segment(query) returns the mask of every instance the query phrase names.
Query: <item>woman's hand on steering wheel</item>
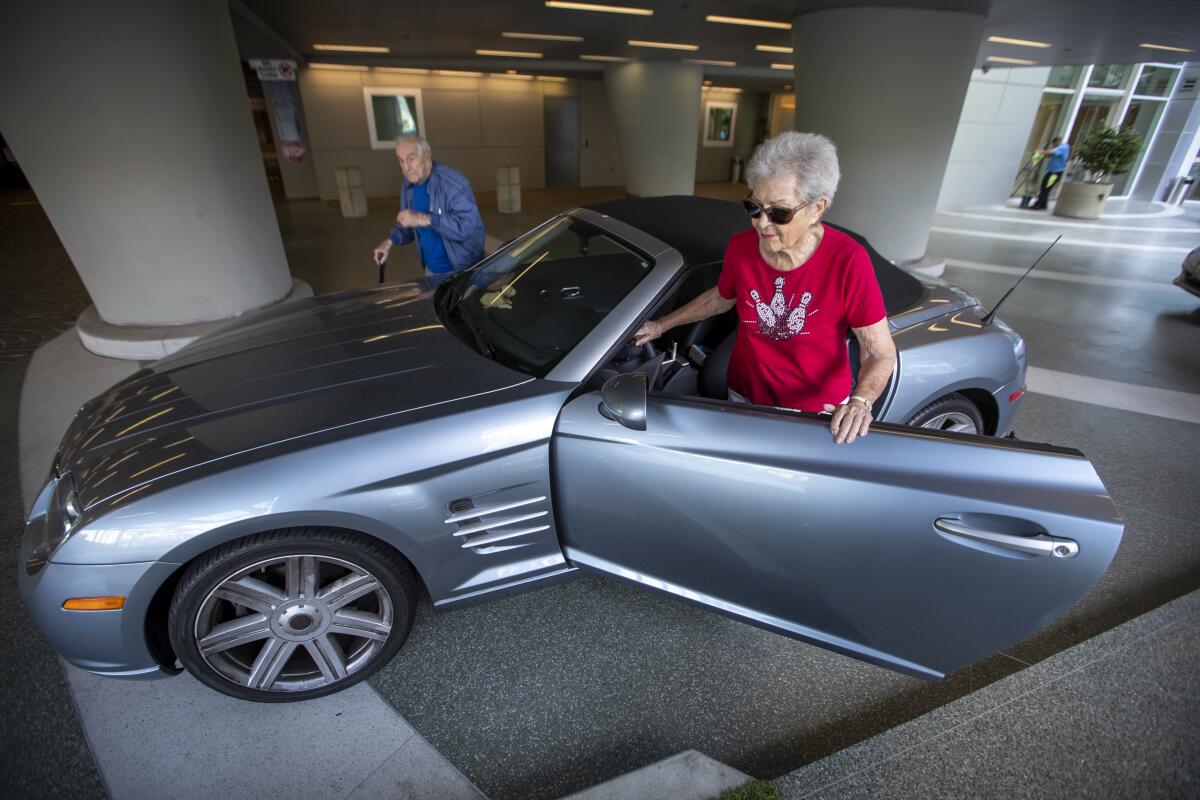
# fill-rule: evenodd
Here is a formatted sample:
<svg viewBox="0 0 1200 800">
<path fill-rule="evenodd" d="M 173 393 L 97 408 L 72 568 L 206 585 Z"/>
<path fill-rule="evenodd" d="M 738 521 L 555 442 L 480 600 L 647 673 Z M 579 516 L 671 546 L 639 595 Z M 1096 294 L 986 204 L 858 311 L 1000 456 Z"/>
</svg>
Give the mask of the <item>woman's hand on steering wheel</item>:
<svg viewBox="0 0 1200 800">
<path fill-rule="evenodd" d="M 665 333 L 665 329 L 660 322 L 652 320 L 644 323 L 636 332 L 634 338 L 634 342 L 635 346 L 643 346 L 659 338 Z"/>
</svg>

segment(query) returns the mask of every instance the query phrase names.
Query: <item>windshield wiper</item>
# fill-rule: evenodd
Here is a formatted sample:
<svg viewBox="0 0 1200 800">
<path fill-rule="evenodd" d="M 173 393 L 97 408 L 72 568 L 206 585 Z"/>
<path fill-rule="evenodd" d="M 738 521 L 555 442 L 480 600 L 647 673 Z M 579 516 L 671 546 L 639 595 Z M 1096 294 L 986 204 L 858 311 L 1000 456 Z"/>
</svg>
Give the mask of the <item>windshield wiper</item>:
<svg viewBox="0 0 1200 800">
<path fill-rule="evenodd" d="M 470 319 L 461 305 L 461 298 L 466 287 L 470 285 L 470 281 L 466 279 L 466 272 L 460 272 L 448 280 L 440 288 L 441 292 L 440 303 L 441 318 L 450 323 L 456 316 L 459 324 L 469 332 L 474 340 L 480 353 L 491 360 L 495 360 L 494 349 L 483 334 L 477 323 Z"/>
<path fill-rule="evenodd" d="M 473 321 L 460 306 L 454 306 L 451 311 L 456 311 L 463 326 L 471 333 L 477 344 L 480 353 L 491 360 L 495 360 L 495 352 L 493 347 L 483 334 L 478 324 Z"/>
</svg>

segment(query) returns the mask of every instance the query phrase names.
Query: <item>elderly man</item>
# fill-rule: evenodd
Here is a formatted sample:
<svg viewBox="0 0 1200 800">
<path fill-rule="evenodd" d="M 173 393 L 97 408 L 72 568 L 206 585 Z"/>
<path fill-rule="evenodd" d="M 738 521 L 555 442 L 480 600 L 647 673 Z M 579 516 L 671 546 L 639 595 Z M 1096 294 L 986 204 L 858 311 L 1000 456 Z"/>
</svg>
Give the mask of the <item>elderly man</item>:
<svg viewBox="0 0 1200 800">
<path fill-rule="evenodd" d="M 485 236 L 483 223 L 469 183 L 463 174 L 450 167 L 432 160 L 430 144 L 420 136 L 413 134 L 398 137 L 396 147 L 396 154 L 403 173 L 399 213 L 388 237 L 374 249 L 374 258 L 377 264 L 384 263 L 393 245 L 417 241 L 421 259 L 427 275 L 450 273 L 471 266 L 483 257 Z"/>
</svg>

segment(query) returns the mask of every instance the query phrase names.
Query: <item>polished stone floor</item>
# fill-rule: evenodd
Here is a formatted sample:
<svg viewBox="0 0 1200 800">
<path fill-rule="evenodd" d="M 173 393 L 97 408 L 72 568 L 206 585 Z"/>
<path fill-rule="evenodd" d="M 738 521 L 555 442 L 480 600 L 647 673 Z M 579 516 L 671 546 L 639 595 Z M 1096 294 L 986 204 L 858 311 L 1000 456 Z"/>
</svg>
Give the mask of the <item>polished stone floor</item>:
<svg viewBox="0 0 1200 800">
<path fill-rule="evenodd" d="M 790 773 L 777 781 L 786 800 L 926 800 L 930 798 L 1194 798 L 1200 796 L 1200 700 L 1195 664 L 1200 657 L 1200 592 L 1194 592 L 904 725 Z"/>
<path fill-rule="evenodd" d="M 427 739 L 491 797 L 556 797 L 691 747 L 758 777 L 778 776 L 941 707 L 1200 586 L 1200 501 L 1193 489 L 1200 425 L 1107 407 L 1104 396 L 1087 402 L 1031 392 L 1016 421 L 1020 437 L 1078 447 L 1091 457 L 1129 526 L 1119 554 L 1100 585 L 1062 619 L 1009 651 L 929 685 L 706 613 L 643 590 L 592 576 L 546 591 L 446 613 L 420 608 L 419 623 L 402 653 L 370 682 Z M 1191 206 L 1184 217 L 1122 218 L 1095 228 L 1059 224 L 1051 217 L 989 208 L 937 216 L 929 251 L 948 260 L 945 277 L 993 304 L 1016 279 L 993 268 L 1027 267 L 1058 232 L 1065 236 L 1037 270 L 1058 277 L 1031 277 L 1011 296 L 1001 316 L 1025 335 L 1032 365 L 1055 371 L 1186 393 L 1185 402 L 1200 403 L 1200 301 L 1170 285 L 1185 251 L 1200 244 L 1200 211 Z M 28 352 L 69 325 L 87 300 L 69 261 L 30 194 L 1 196 L 0 261 L 12 311 L 0 323 L 0 359 L 10 359 L 4 397 L 12 401 Z M 279 207 L 281 229 L 293 274 L 323 293 L 375 281 L 370 251 L 386 233 L 394 208 L 375 200 L 366 219 L 344 220 L 333 203 L 302 201 Z M 32 630 L 17 626 L 5 646 L 6 685 L 28 683 L 24 670 L 46 682 L 39 715 L 6 700 L 6 743 L 32 755 L 61 735 L 66 761 L 52 795 L 92 796 L 100 790 L 51 656 Z M 521 215 L 496 213 L 492 195 L 479 195 L 489 233 L 506 240 L 564 207 L 620 195 L 616 188 L 581 192 L 528 192 Z M 20 524 L 19 499 L 5 498 L 5 541 L 10 553 Z M 395 254 L 388 277 L 416 275 L 418 267 L 411 248 Z M 698 193 L 736 198 L 738 186 L 698 186 Z M 26 763 L 20 785 L 35 786 L 40 773 Z M 18 664 L 24 648 L 36 656 Z M 37 323 L 21 320 L 31 308 Z"/>
<path fill-rule="evenodd" d="M 0 597 L 12 611 L 0 637 L 0 677 L 3 724 L 0 728 L 0 793 L 21 797 L 103 797 L 105 791 L 62 675 L 58 659 L 21 608 L 16 585 L 17 551 L 25 515 L 19 476 L 18 411 L 23 377 L 33 351 L 73 325 L 77 316 L 90 303 L 82 283 L 31 191 L 6 189 L 0 191 L 0 303 L 0 564 Z"/>
<path fill-rule="evenodd" d="M 90 302 L 80 278 L 63 251 L 58 238 L 32 192 L 28 190 L 4 189 L 0 191 L 0 278 L 3 282 L 3 290 L 0 294 L 0 370 L 26 359 L 42 343 L 74 325 L 75 319 Z"/>
</svg>

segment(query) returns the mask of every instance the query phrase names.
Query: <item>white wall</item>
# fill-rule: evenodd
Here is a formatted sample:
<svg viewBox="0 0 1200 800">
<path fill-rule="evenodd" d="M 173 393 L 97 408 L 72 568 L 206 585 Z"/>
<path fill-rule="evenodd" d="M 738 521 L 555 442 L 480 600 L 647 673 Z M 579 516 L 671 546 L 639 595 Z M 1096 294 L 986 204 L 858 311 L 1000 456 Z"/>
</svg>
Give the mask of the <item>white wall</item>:
<svg viewBox="0 0 1200 800">
<path fill-rule="evenodd" d="M 394 73 L 301 69 L 299 82 L 309 153 L 301 164 L 288 163 L 279 150 L 285 193 L 291 199 L 319 196 L 322 200 L 336 199 L 335 168 L 354 165 L 362 169 L 368 197 L 387 197 L 398 193 L 401 176 L 391 150 L 372 150 L 369 145 L 366 111 L 362 93 L 364 85 L 421 89 L 424 120 L 435 158 L 462 171 L 480 192 L 495 189 L 495 166 L 513 164 L 520 165 L 523 189 L 540 189 L 545 187 L 544 97 L 553 94 L 578 95 L 580 119 L 580 187 L 624 186 L 625 177 L 618 138 L 606 87 L 602 80 L 574 80 L 563 83 Z M 764 116 L 765 97 L 756 93 L 703 92 L 704 98 L 739 103 L 733 148 L 696 148 L 696 181 L 706 182 L 728 181 L 730 157 L 748 158 L 757 142 L 753 141 L 760 116 Z M 703 106 L 696 126 L 703 130 Z"/>
<path fill-rule="evenodd" d="M 702 95 L 701 112 L 699 123 L 700 139 L 697 153 L 696 182 L 728 182 L 731 174 L 731 158 L 740 157 L 747 161 L 757 143 L 753 141 L 761 106 L 762 94 L 750 92 L 734 93 L 728 92 L 704 91 Z M 733 102 L 737 104 L 733 144 L 727 147 L 705 146 L 703 142 L 705 124 L 704 109 L 707 101 Z"/>
<path fill-rule="evenodd" d="M 544 128 L 544 97 L 549 94 L 575 94 L 575 82 L 559 83 L 487 77 L 481 78 L 307 69 L 300 71 L 300 87 L 319 196 L 323 199 L 336 199 L 335 168 L 351 166 L 361 167 L 368 197 L 395 196 L 399 190 L 402 177 L 391 149 L 371 150 L 363 87 L 420 88 L 426 139 L 430 141 L 435 159 L 463 172 L 477 191 L 495 190 L 495 167 L 512 164 L 520 167 L 523 188 L 540 189 L 545 187 Z"/>
<path fill-rule="evenodd" d="M 960 208 L 1004 203 L 1009 196 L 1015 176 L 1019 168 L 1049 72 L 1049 67 L 990 69 L 986 75 L 979 69 L 973 70 L 937 203 L 937 208 Z"/>
</svg>

